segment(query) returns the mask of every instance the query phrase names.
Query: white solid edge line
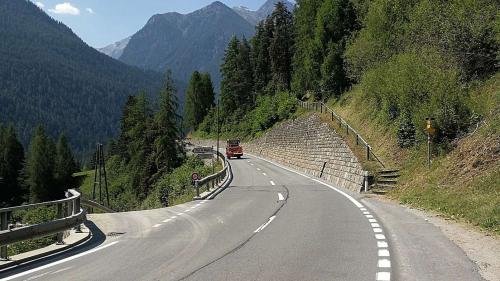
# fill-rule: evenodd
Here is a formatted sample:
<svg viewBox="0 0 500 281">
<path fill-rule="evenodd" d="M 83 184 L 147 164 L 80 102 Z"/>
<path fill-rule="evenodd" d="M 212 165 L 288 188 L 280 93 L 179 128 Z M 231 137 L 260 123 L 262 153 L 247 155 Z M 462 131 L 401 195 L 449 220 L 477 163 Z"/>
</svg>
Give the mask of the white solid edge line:
<svg viewBox="0 0 500 281">
<path fill-rule="evenodd" d="M 382 259 L 378 260 L 378 267 L 381 268 L 389 268 L 391 267 L 391 263 L 389 259 Z"/>
<path fill-rule="evenodd" d="M 110 243 L 91 250 L 72 256 L 52 263 L 47 264 L 43 266 L 36 268 L 23 272 L 7 277 L 3 279 L 2 280 L 6 281 L 18 278 L 27 275 L 31 274 L 38 271 L 58 265 L 81 257 L 98 251 L 114 245 L 118 243 L 120 241 L 115 241 Z"/>
<path fill-rule="evenodd" d="M 283 197 L 282 193 L 278 193 L 278 201 L 283 201 L 284 199 L 284 195 Z"/>
<path fill-rule="evenodd" d="M 379 249 L 378 252 L 378 256 L 381 257 L 389 257 L 390 255 L 389 251 L 386 249 Z"/>
<path fill-rule="evenodd" d="M 355 206 L 359 208 L 365 207 L 358 201 L 351 196 L 335 187 L 334 187 L 319 180 L 311 178 L 311 177 L 283 166 L 281 165 L 255 155 L 248 153 L 247 154 L 266 162 L 270 163 L 281 168 L 309 179 L 311 179 L 319 183 L 328 187 L 342 195 L 352 202 Z M 377 272 L 376 277 L 377 281 L 390 281 L 390 272 Z M 376 240 L 381 240 L 385 239 L 385 235 L 381 234 L 375 234 Z M 365 217 L 369 219 L 373 219 L 373 215 L 365 215 Z M 261 227 L 254 232 L 258 232 L 263 229 Z"/>
<path fill-rule="evenodd" d="M 388 247 L 388 243 L 384 241 L 377 241 L 377 247 L 380 248 L 386 248 Z"/>
<path fill-rule="evenodd" d="M 247 154 L 272 164 L 286 170 L 297 174 L 307 178 L 313 180 L 330 188 L 339 193 L 345 197 L 352 202 L 355 206 L 359 208 L 364 207 L 363 205 L 351 196 L 335 187 L 323 182 L 316 179 L 314 179 L 306 175 L 288 168 L 281 165 L 268 160 L 249 153 L 247 153 Z"/>
</svg>

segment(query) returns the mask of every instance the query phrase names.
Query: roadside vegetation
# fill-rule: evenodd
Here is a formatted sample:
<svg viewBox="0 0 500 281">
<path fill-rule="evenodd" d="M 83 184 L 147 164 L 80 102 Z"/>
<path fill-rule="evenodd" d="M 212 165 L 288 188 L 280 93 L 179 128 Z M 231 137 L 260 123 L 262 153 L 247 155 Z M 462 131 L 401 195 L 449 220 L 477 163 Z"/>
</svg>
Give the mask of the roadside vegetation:
<svg viewBox="0 0 500 281">
<path fill-rule="evenodd" d="M 364 136 L 387 166 L 402 168 L 402 175 L 398 189 L 388 195 L 404 203 L 436 211 L 448 217 L 466 221 L 497 234 L 500 228 L 499 163 L 500 156 L 498 123 L 500 48 L 500 5 L 498 1 L 488 0 L 471 1 L 467 0 L 440 1 L 424 0 L 333 0 L 298 0 L 294 14 L 285 13 L 279 3 L 273 14 L 257 26 L 255 37 L 249 40 L 236 38 L 228 45 L 221 71 L 223 77 L 220 106 L 221 136 L 249 139 L 260 136 L 275 124 L 296 114 L 295 99 L 326 102 Z M 216 111 L 214 106 L 194 132 L 195 137 L 212 138 L 217 134 Z M 426 165 L 426 119 L 431 117 L 436 132 L 432 137 L 432 164 L 430 170 Z"/>
</svg>

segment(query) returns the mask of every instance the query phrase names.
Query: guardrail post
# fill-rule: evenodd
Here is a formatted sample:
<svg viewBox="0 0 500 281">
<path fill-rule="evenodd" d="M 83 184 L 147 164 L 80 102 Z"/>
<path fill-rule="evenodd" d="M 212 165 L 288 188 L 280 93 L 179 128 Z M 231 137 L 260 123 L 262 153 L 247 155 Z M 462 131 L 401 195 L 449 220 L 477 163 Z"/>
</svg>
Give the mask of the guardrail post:
<svg viewBox="0 0 500 281">
<path fill-rule="evenodd" d="M 332 111 L 331 115 L 331 119 L 333 122 L 334 118 L 334 113 Z"/>
<path fill-rule="evenodd" d="M 73 215 L 75 215 L 79 213 L 81 208 L 80 196 L 74 200 L 73 211 Z M 78 224 L 75 228 L 75 232 L 78 233 L 82 233 L 81 226 L 81 224 Z"/>
<path fill-rule="evenodd" d="M 367 192 L 368 191 L 369 183 L 369 173 L 368 171 L 364 171 L 364 192 Z"/>
<path fill-rule="evenodd" d="M 0 213 L 0 230 L 7 230 L 8 228 L 8 213 L 6 212 L 2 212 L 4 213 Z M 8 258 L 7 245 L 0 247 L 0 260 L 6 261 Z"/>
<path fill-rule="evenodd" d="M 199 180 L 195 180 L 195 182 L 196 196 L 198 197 L 200 196 L 199 187 Z"/>
<path fill-rule="evenodd" d="M 359 145 L 359 136 L 360 135 L 356 134 L 356 145 Z"/>
<path fill-rule="evenodd" d="M 370 160 L 370 147 L 367 143 L 366 145 L 366 156 L 367 160 Z"/>
<path fill-rule="evenodd" d="M 58 203 L 57 206 L 57 217 L 58 219 L 62 219 L 64 216 L 63 203 Z M 64 244 L 63 239 L 63 232 L 59 232 L 58 234 L 57 232 L 57 240 L 56 244 L 59 245 L 60 245 Z"/>
<path fill-rule="evenodd" d="M 324 104 L 320 103 L 320 112 L 323 113 L 323 105 Z"/>
</svg>

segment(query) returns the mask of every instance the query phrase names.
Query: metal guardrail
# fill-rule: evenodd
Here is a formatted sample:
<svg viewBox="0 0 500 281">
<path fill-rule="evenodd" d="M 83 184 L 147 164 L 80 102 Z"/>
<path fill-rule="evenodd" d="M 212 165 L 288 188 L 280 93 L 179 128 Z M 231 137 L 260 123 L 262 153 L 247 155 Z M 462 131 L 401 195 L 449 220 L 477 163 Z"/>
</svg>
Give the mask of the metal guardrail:
<svg viewBox="0 0 500 281">
<path fill-rule="evenodd" d="M 206 185 L 207 191 L 210 191 L 210 188 L 215 188 L 215 186 L 218 186 L 226 180 L 230 166 L 224 154 L 219 151 L 215 151 L 218 158 L 222 160 L 223 165 L 223 169 L 220 171 L 212 175 L 210 175 L 202 179 L 198 180 L 195 181 L 196 195 L 198 197 L 200 197 L 200 187 L 204 185 Z"/>
<path fill-rule="evenodd" d="M 97 209 L 103 212 L 109 213 L 113 213 L 117 212 L 113 210 L 112 209 L 101 204 L 95 201 L 90 200 L 82 197 L 81 200 L 81 204 L 82 206 L 86 206 L 95 209 Z"/>
<path fill-rule="evenodd" d="M 298 100 L 298 104 L 302 107 L 308 110 L 318 111 L 323 114 L 331 114 L 331 121 L 337 121 L 341 129 L 345 128 L 346 135 L 349 136 L 351 133 L 354 137 L 357 145 L 365 145 L 365 155 L 367 160 L 371 160 L 372 157 L 385 168 L 384 163 L 373 153 L 373 149 L 365 139 L 341 117 L 326 105 L 322 102 L 305 102 Z"/>
<path fill-rule="evenodd" d="M 86 213 L 81 207 L 81 194 L 73 189 L 69 189 L 66 193 L 67 198 L 59 200 L 5 208 L 0 209 L 0 259 L 8 260 L 7 250 L 7 246 L 14 243 L 31 239 L 49 236 L 57 233 L 57 243 L 63 244 L 63 232 L 76 226 L 78 231 L 79 227 L 86 219 Z M 11 218 L 12 212 L 37 208 L 47 206 L 57 206 L 57 218 L 51 221 L 33 225 L 17 227 L 10 230 L 8 223 Z"/>
</svg>

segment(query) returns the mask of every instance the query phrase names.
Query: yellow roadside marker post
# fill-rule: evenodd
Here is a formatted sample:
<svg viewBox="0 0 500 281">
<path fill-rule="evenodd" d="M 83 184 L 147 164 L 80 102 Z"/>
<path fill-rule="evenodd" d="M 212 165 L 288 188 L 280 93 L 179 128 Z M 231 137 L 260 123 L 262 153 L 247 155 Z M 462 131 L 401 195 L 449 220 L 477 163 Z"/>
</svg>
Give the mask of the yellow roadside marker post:
<svg viewBox="0 0 500 281">
<path fill-rule="evenodd" d="M 431 135 L 434 135 L 436 131 L 436 130 L 432 125 L 432 121 L 436 120 L 435 119 L 431 117 L 428 117 L 426 118 L 427 124 L 425 131 L 426 130 L 428 138 L 428 145 L 427 150 L 428 158 L 427 161 L 429 169 L 431 165 Z"/>
</svg>

